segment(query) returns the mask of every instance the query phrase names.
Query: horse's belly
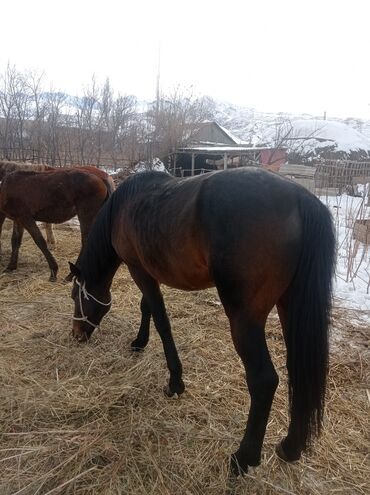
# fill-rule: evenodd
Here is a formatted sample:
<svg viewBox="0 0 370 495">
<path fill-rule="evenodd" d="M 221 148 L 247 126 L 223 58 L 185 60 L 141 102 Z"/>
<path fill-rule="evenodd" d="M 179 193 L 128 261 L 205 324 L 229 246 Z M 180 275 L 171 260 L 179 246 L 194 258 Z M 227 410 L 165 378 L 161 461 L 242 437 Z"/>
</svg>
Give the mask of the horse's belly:
<svg viewBox="0 0 370 495">
<path fill-rule="evenodd" d="M 41 210 L 35 213 L 34 217 L 38 221 L 49 223 L 54 223 L 56 224 L 65 222 L 69 220 L 76 215 L 75 207 L 63 208 L 58 208 L 47 210 Z"/>
<path fill-rule="evenodd" d="M 189 291 L 206 289 L 214 286 L 214 282 L 210 275 L 207 267 L 203 265 L 201 266 L 187 266 L 184 270 L 184 265 L 180 263 L 176 266 L 172 266 L 169 270 L 151 268 L 152 276 L 160 283 L 176 289 Z"/>
</svg>

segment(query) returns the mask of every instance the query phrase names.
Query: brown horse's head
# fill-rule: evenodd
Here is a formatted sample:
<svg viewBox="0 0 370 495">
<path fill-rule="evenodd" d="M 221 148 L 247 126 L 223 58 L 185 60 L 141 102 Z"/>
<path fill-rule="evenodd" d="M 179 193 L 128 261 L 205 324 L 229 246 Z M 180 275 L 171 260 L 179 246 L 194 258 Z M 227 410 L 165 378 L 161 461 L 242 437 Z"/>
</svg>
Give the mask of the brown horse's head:
<svg viewBox="0 0 370 495">
<path fill-rule="evenodd" d="M 110 293 L 101 293 L 95 292 L 93 287 L 86 288 L 86 282 L 81 275 L 80 269 L 71 263 L 70 264 L 71 273 L 74 277 L 73 286 L 71 296 L 74 301 L 74 310 L 72 331 L 72 335 L 80 342 L 84 342 L 88 341 L 95 328 L 98 327 L 102 319 L 109 310 L 111 305 Z"/>
</svg>

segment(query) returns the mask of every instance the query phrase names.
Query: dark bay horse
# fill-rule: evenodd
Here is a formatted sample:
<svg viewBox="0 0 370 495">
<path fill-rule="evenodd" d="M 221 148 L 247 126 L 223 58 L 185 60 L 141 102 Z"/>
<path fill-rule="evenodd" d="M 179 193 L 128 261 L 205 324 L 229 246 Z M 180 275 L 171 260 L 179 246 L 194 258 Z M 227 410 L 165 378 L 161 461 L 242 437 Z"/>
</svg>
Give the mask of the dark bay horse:
<svg viewBox="0 0 370 495">
<path fill-rule="evenodd" d="M 320 433 L 323 414 L 328 358 L 328 328 L 330 316 L 335 255 L 335 237 L 330 213 L 318 199 L 302 187 L 288 180 L 256 168 L 245 168 L 211 173 L 186 179 L 177 179 L 164 173 L 150 172 L 131 177 L 121 184 L 100 211 L 92 228 L 78 268 L 71 264 L 71 270 L 75 277 L 72 295 L 75 305 L 73 320 L 73 334 L 80 341 L 87 340 L 111 306 L 110 286 L 118 266 L 124 261 L 142 294 L 140 330 L 131 345 L 133 350 L 144 349 L 148 342 L 151 317 L 161 338 L 170 375 L 166 392 L 169 396 L 183 393 L 182 367 L 175 345 L 159 284 L 185 290 L 198 290 L 215 286 L 229 320 L 234 345 L 244 365 L 251 402 L 245 433 L 238 450 L 231 458 L 232 473 L 246 472 L 248 467 L 260 464 L 262 445 L 272 401 L 278 382 L 278 376 L 271 360 L 265 338 L 265 322 L 273 306 L 277 306 L 287 350 L 287 366 L 289 379 L 290 423 L 287 435 L 277 447 L 278 456 L 287 461 L 299 460 L 302 451 L 309 447 L 314 436 Z"/>
<path fill-rule="evenodd" d="M 0 209 L 2 216 L 0 220 L 0 225 L 6 216 L 14 221 L 12 240 L 12 254 L 7 270 L 14 270 L 17 266 L 19 250 L 24 230 L 28 231 L 48 262 L 51 271 L 50 281 L 56 280 L 58 266 L 56 261 L 50 252 L 44 239 L 36 223 L 38 221 L 49 223 L 62 223 L 77 215 L 80 223 L 82 250 L 85 243 L 88 232 L 98 211 L 114 190 L 114 182 L 107 173 L 94 167 L 85 167 L 52 169 L 44 172 L 40 172 L 21 170 L 13 172 L 5 176 L 0 189 Z"/>
</svg>

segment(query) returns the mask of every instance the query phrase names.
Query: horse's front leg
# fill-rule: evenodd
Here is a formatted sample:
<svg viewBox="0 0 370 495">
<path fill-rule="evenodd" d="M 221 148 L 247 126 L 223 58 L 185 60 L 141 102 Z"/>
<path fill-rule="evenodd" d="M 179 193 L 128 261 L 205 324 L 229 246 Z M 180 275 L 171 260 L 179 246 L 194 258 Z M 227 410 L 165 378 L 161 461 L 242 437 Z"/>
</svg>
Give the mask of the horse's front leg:
<svg viewBox="0 0 370 495">
<path fill-rule="evenodd" d="M 146 303 L 153 318 L 154 323 L 162 341 L 163 346 L 168 368 L 170 373 L 170 377 L 168 385 L 164 389 L 165 394 L 170 397 L 176 394 L 180 394 L 184 392 L 185 388 L 182 378 L 182 367 L 172 335 L 170 323 L 166 311 L 163 298 L 157 281 L 150 276 L 144 269 L 128 265 L 129 270 L 135 282 L 141 290 Z M 145 336 L 144 330 L 141 336 Z"/>
<path fill-rule="evenodd" d="M 141 310 L 141 321 L 139 331 L 137 336 L 135 340 L 131 344 L 131 349 L 134 351 L 142 351 L 146 346 L 148 342 L 149 338 L 149 333 L 151 314 L 150 309 L 143 296 L 141 300 L 140 308 Z"/>
<path fill-rule="evenodd" d="M 51 250 L 55 249 L 56 244 L 56 240 L 54 235 L 53 228 L 52 224 L 43 222 L 43 224 L 45 231 L 46 235 L 47 243 L 48 248 Z"/>
<path fill-rule="evenodd" d="M 11 241 L 12 252 L 11 253 L 11 258 L 7 267 L 6 272 L 17 270 L 19 251 L 22 240 L 24 230 L 23 226 L 18 223 L 14 221 L 13 224 L 13 229 Z"/>
</svg>

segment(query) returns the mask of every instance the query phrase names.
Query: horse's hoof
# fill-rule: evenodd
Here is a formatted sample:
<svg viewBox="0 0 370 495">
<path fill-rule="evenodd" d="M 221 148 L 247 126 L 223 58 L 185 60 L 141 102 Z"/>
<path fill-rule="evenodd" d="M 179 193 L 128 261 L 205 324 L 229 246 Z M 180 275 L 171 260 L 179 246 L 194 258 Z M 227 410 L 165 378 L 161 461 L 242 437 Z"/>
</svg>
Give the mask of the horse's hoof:
<svg viewBox="0 0 370 495">
<path fill-rule="evenodd" d="M 71 282 L 73 279 L 73 275 L 74 274 L 70 273 L 65 277 L 64 281 L 67 282 Z"/>
<path fill-rule="evenodd" d="M 275 451 L 277 456 L 282 460 L 289 463 L 296 462 L 300 459 L 301 455 L 301 454 L 296 452 L 294 453 L 287 453 L 283 446 L 283 441 L 276 446 Z"/>
<path fill-rule="evenodd" d="M 16 270 L 16 267 L 10 266 L 9 266 L 4 269 L 4 273 L 11 273 L 11 272 Z"/>
<path fill-rule="evenodd" d="M 87 343 L 89 339 L 88 335 L 84 332 L 78 332 L 78 333 L 73 330 L 72 331 L 72 335 L 75 340 L 80 343 Z"/>
<path fill-rule="evenodd" d="M 56 275 L 52 274 L 51 276 L 50 274 L 49 281 L 52 282 L 56 282 L 57 280 L 57 279 Z"/>
<path fill-rule="evenodd" d="M 139 347 L 131 345 L 131 351 L 136 353 L 140 353 L 144 352 L 144 348 L 143 347 Z"/>
<path fill-rule="evenodd" d="M 172 392 L 167 384 L 164 388 L 163 386 L 163 391 L 166 397 L 168 398 L 172 398 L 176 399 L 180 396 L 175 392 Z"/>
<path fill-rule="evenodd" d="M 131 350 L 138 353 L 143 352 L 145 348 L 145 345 L 140 344 L 136 339 L 135 340 L 131 342 Z"/>
<path fill-rule="evenodd" d="M 236 454 L 232 454 L 230 460 L 230 473 L 234 476 L 244 476 L 248 471 L 248 465 L 242 466 L 239 462 L 237 458 Z"/>
</svg>

